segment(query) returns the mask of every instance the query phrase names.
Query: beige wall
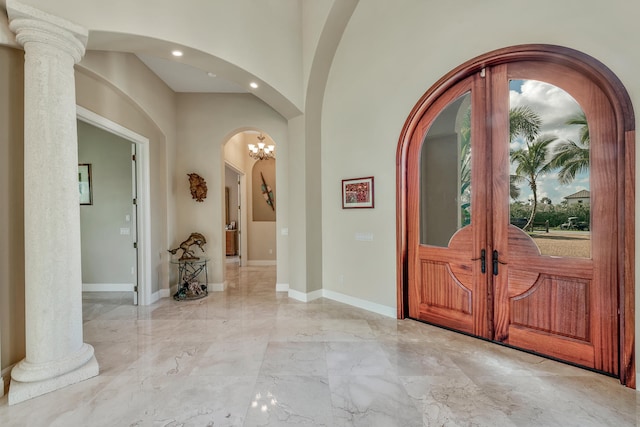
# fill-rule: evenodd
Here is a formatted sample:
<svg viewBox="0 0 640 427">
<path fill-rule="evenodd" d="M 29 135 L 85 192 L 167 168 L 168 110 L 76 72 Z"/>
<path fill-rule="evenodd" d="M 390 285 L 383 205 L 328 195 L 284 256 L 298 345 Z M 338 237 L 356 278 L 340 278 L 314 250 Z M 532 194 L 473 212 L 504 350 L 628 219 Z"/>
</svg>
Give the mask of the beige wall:
<svg viewBox="0 0 640 427">
<path fill-rule="evenodd" d="M 175 94 L 133 55 L 108 53 L 91 52 L 76 70 L 76 88 L 77 104 L 132 131 L 149 139 L 151 235 L 151 288 L 153 292 L 169 288 L 168 249 L 170 245 L 169 237 L 173 231 L 172 220 L 174 208 L 171 184 L 171 173 L 173 169 L 175 136 Z"/>
<path fill-rule="evenodd" d="M 244 223 L 240 224 L 241 230 L 241 245 L 243 261 L 249 263 L 278 262 L 283 268 L 288 265 L 287 259 L 279 259 L 277 250 L 278 246 L 278 240 L 276 234 L 276 210 L 270 222 L 255 221 L 253 216 L 255 181 L 256 177 L 254 172 L 257 162 L 248 156 L 247 144 L 257 142 L 255 133 L 241 132 L 230 138 L 224 147 L 224 156 L 225 162 L 231 165 L 243 175 L 244 193 L 241 197 L 241 205 L 244 210 Z M 265 143 L 275 145 L 275 141 L 265 134 Z M 272 181 L 276 185 L 275 169 L 271 173 Z M 260 207 L 265 208 L 266 204 L 260 195 Z M 276 156 L 279 157 L 278 147 L 276 145 Z M 228 179 L 226 179 L 226 186 L 230 186 Z M 225 172 L 228 176 L 228 167 Z M 277 159 L 272 166 L 276 165 Z"/>
<path fill-rule="evenodd" d="M 170 88 L 144 65 L 136 56 L 127 53 L 92 51 L 88 51 L 76 69 L 99 84 L 101 88 L 99 96 L 92 96 L 90 91 L 81 105 L 151 140 L 150 163 L 155 166 L 151 173 L 152 209 L 156 209 L 166 215 L 166 232 L 156 237 L 165 239 L 161 247 L 168 247 L 168 236 L 173 235 L 175 224 L 175 190 L 172 185 L 175 168 L 176 133 L 176 95 Z M 76 84 L 78 92 L 78 73 L 76 73 Z M 155 228 L 151 234 L 157 233 Z"/>
<path fill-rule="evenodd" d="M 22 50 L 0 46 L 0 232 L 0 372 L 25 357 L 25 326 L 24 321 L 25 305 L 24 282 L 24 203 L 23 180 L 24 173 L 23 140 L 23 73 L 24 55 Z M 0 383 L 0 391 L 4 387 Z"/>
<path fill-rule="evenodd" d="M 248 249 L 249 243 L 248 238 L 250 233 L 243 231 L 248 229 L 248 223 L 249 217 L 248 212 L 249 200 L 247 196 L 250 192 L 246 189 L 250 184 L 249 174 L 252 160 L 247 155 L 247 140 L 245 132 L 240 132 L 230 137 L 223 147 L 225 166 L 225 170 L 232 168 L 236 172 L 240 182 L 240 194 L 236 197 L 241 207 L 240 216 L 237 223 L 238 232 L 237 241 L 239 247 L 238 253 L 241 258 L 241 266 L 246 266 L 248 259 Z M 229 186 L 229 181 L 226 179 L 226 185 Z"/>
<path fill-rule="evenodd" d="M 302 33 L 302 55 L 304 87 L 308 87 L 309 80 L 318 45 L 326 23 L 328 15 L 335 0 L 312 0 L 312 1 L 302 1 L 302 25 L 304 30 Z"/>
<path fill-rule="evenodd" d="M 92 205 L 80 205 L 81 235 L 82 284 L 127 284 L 133 287 L 136 283 L 136 249 L 132 246 L 135 239 L 135 219 L 133 215 L 132 142 L 89 124 L 78 120 L 78 163 L 91 164 L 91 179 Z M 121 234 L 122 229 L 128 229 L 130 234 Z"/>
<path fill-rule="evenodd" d="M 194 94 L 182 93 L 177 95 L 177 137 L 180 142 L 176 156 L 176 169 L 175 180 L 177 211 L 177 227 L 174 244 L 194 231 L 202 232 L 207 239 L 207 255 L 213 259 L 210 271 L 209 280 L 214 283 L 222 283 L 224 279 L 224 256 L 225 252 L 224 219 L 224 173 L 225 151 L 223 147 L 233 136 L 242 131 L 252 129 L 264 132 L 274 141 L 277 147 L 276 177 L 278 188 L 281 182 L 287 180 L 286 169 L 281 169 L 280 154 L 285 160 L 288 143 L 287 138 L 287 122 L 281 115 L 251 94 Z M 186 174 L 194 172 L 204 177 L 208 185 L 208 197 L 200 204 L 191 199 L 186 180 Z M 236 155 L 231 154 L 227 161 L 246 173 L 249 187 L 250 168 L 246 165 L 246 151 L 241 155 L 239 149 Z M 288 262 L 279 258 L 277 272 L 279 283 L 287 283 Z M 279 215 L 290 207 L 279 198 L 279 207 L 276 216 L 277 227 L 287 227 Z M 287 240 L 278 235 L 276 239 L 277 251 L 287 246 Z M 249 230 L 249 236 L 255 233 Z"/>
<path fill-rule="evenodd" d="M 238 178 L 238 173 L 234 170 L 229 167 L 225 167 L 225 187 L 227 188 L 229 196 L 228 205 L 228 216 L 227 225 L 231 222 L 235 222 L 237 227 L 239 219 L 238 214 L 238 205 L 239 201 L 238 186 L 237 182 Z"/>
<path fill-rule="evenodd" d="M 640 104 L 640 56 L 636 44 L 638 38 L 637 19 L 640 14 L 640 3 L 618 0 L 603 3 L 597 0 L 575 2 L 539 1 L 534 4 L 504 1 L 490 3 L 467 0 L 460 2 L 440 2 L 368 0 L 359 2 L 339 46 L 330 71 L 322 114 L 323 272 L 323 288 L 396 309 L 396 191 L 395 164 L 398 139 L 406 118 L 423 93 L 453 68 L 485 52 L 515 44 L 544 43 L 567 46 L 589 54 L 610 67 L 626 86 L 636 107 Z M 375 176 L 375 209 L 341 210 L 339 191 L 341 178 Z M 356 241 L 355 233 L 372 232 L 375 238 L 370 242 Z"/>
<path fill-rule="evenodd" d="M 276 183 L 275 167 L 276 161 L 272 160 L 267 160 L 263 161 L 255 161 L 251 170 L 251 182 L 249 202 L 250 215 L 249 228 L 249 248 L 248 252 L 249 262 L 256 262 L 275 261 L 277 256 L 276 245 L 276 214 L 279 207 L 277 199 L 278 195 Z M 264 198 L 262 191 L 262 187 L 261 172 L 264 177 L 266 184 L 271 188 L 273 195 L 273 202 L 275 209 L 271 209 Z"/>
</svg>

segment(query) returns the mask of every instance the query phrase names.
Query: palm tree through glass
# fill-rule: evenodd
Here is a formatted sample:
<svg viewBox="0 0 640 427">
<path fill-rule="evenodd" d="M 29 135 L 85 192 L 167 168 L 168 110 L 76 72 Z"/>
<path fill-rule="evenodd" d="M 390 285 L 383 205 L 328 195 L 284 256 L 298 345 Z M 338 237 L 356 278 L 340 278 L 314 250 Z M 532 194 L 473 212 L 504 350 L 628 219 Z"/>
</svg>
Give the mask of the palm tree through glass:
<svg viewBox="0 0 640 427">
<path fill-rule="evenodd" d="M 511 80 L 510 85 L 510 164 L 511 197 L 510 210 L 511 224 L 523 229 L 535 242 L 543 255 L 579 257 L 590 257 L 591 250 L 590 227 L 589 142 L 588 124 L 583 111 L 574 99 L 565 91 L 548 83 L 531 80 Z"/>
</svg>

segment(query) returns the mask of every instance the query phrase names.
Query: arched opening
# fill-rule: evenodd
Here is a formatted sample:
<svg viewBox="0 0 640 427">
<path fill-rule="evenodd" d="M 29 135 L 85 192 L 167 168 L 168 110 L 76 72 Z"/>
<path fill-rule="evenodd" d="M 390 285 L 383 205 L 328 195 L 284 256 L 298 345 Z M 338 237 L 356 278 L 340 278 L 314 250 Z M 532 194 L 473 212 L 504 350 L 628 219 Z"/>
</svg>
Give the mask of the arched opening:
<svg viewBox="0 0 640 427">
<path fill-rule="evenodd" d="M 243 130 L 231 136 L 224 145 L 225 180 L 224 185 L 225 200 L 224 204 L 225 232 L 225 252 L 228 261 L 238 261 L 239 266 L 268 266 L 276 264 L 277 256 L 276 221 L 275 213 L 277 208 L 276 191 L 275 158 L 256 159 L 249 155 L 249 145 L 259 143 L 258 137 L 264 138 L 265 145 L 276 145 L 269 135 L 255 130 Z"/>
<path fill-rule="evenodd" d="M 400 137 L 397 154 L 397 266 L 398 318 L 410 317 L 619 377 L 623 384 L 635 388 L 634 245 L 635 122 L 630 99 L 617 77 L 605 65 L 582 53 L 558 46 L 524 45 L 494 51 L 467 62 L 443 77 L 423 95 L 408 117 Z M 517 147 L 511 135 L 514 125 L 510 122 L 512 93 L 522 93 L 522 84 L 538 81 L 567 91 L 585 113 L 591 138 L 588 182 L 591 193 L 591 211 L 587 225 L 591 251 L 581 258 L 570 255 L 556 256 L 546 253 L 535 241 L 535 232 L 514 226 L 509 204 L 511 176 L 522 172 L 516 153 L 531 154 L 537 146 L 551 150 L 551 143 L 536 145 L 539 137 L 524 138 L 523 147 Z M 544 166 L 551 170 L 551 152 L 540 155 L 540 165 L 527 181 L 537 203 L 536 178 Z M 441 165 L 448 155 L 452 166 L 440 172 L 423 160 L 431 158 Z M 469 137 L 461 123 L 469 107 Z M 450 188 L 443 190 L 443 173 L 449 173 Z M 442 218 L 451 220 L 440 237 Z M 463 180 L 465 168 L 469 166 L 468 181 Z M 456 199 L 448 208 L 442 200 Z M 531 215 L 530 227 L 535 221 L 535 206 Z M 441 119 L 451 119 L 442 126 Z"/>
</svg>

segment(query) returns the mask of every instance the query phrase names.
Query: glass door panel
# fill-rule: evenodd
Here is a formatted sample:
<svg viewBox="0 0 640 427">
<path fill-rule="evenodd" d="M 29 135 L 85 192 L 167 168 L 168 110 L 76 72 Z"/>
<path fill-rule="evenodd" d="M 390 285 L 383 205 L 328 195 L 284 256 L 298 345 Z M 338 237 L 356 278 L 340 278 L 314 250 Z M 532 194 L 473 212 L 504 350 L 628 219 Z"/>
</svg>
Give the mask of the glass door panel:
<svg viewBox="0 0 640 427">
<path fill-rule="evenodd" d="M 435 119 L 424 139 L 420 156 L 420 244 L 447 247 L 452 236 L 461 228 L 471 224 L 471 94 L 468 92 L 450 103 Z"/>
<path fill-rule="evenodd" d="M 510 187 L 510 223 L 526 232 L 535 243 L 542 255 L 591 258 L 590 180 L 589 167 L 590 162 L 589 129 L 584 112 L 574 98 L 561 88 L 545 82 L 534 80 L 509 80 L 510 107 L 509 111 Z"/>
</svg>

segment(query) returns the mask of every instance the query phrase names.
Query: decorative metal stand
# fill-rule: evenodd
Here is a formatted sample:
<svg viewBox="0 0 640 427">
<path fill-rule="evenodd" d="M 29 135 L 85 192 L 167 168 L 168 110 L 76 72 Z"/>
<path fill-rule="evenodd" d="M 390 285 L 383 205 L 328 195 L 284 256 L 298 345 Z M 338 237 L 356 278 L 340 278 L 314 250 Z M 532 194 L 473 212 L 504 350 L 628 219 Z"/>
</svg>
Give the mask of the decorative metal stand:
<svg viewBox="0 0 640 427">
<path fill-rule="evenodd" d="M 178 264 L 178 289 L 173 298 L 176 300 L 191 300 L 203 298 L 208 295 L 208 270 L 207 268 L 208 258 L 200 258 L 197 259 L 171 260 L 171 264 Z M 204 283 L 198 280 L 202 274 L 204 277 Z"/>
</svg>

